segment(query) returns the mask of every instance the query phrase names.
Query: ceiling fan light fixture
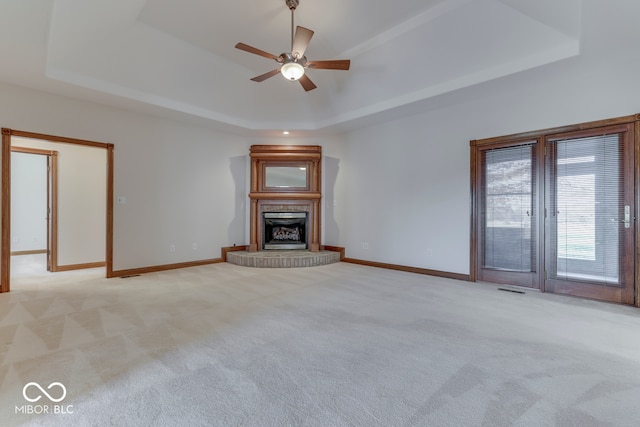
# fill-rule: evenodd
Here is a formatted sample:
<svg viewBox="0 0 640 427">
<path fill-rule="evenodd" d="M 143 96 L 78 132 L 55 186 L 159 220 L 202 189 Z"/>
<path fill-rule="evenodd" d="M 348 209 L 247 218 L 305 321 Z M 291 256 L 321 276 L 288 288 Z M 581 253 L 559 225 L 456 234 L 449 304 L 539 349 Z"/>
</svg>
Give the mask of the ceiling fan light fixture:
<svg viewBox="0 0 640 427">
<path fill-rule="evenodd" d="M 304 74 L 304 67 L 300 64 L 296 62 L 288 62 L 283 65 L 280 70 L 282 75 L 287 79 L 293 81 L 299 80 Z"/>
<path fill-rule="evenodd" d="M 299 81 L 302 87 L 306 91 L 315 90 L 316 86 L 305 74 L 305 68 L 340 70 L 348 70 L 350 66 L 350 60 L 308 61 L 305 52 L 314 33 L 315 32 L 302 26 L 294 27 L 294 13 L 299 4 L 299 0 L 285 0 L 285 3 L 291 12 L 291 47 L 290 51 L 283 53 L 278 56 L 254 47 L 241 43 L 237 43 L 235 47 L 241 50 L 270 59 L 275 60 L 278 64 L 278 68 L 250 79 L 256 82 L 261 82 L 280 73 L 288 80 L 293 81 Z"/>
</svg>

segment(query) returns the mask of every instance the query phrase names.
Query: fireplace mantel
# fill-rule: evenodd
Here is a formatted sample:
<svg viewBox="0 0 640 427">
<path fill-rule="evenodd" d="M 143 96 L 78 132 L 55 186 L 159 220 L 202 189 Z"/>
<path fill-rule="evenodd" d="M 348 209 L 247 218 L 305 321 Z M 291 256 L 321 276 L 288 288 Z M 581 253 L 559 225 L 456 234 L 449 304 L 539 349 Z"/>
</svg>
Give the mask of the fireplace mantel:
<svg viewBox="0 0 640 427">
<path fill-rule="evenodd" d="M 279 145 L 253 145 L 250 150 L 251 164 L 250 215 L 250 238 L 249 251 L 254 252 L 262 250 L 262 217 L 264 212 L 307 212 L 309 228 L 307 235 L 308 250 L 318 252 L 320 248 L 321 159 L 322 155 L 321 146 Z"/>
</svg>

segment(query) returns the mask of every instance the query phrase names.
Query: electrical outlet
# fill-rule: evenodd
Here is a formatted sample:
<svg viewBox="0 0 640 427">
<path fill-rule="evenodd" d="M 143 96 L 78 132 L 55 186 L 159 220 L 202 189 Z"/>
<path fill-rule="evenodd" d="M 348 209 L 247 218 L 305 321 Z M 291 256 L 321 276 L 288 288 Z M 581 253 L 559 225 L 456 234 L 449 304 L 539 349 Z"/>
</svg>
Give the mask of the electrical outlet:
<svg viewBox="0 0 640 427">
<path fill-rule="evenodd" d="M 361 249 L 368 250 L 369 248 L 369 244 L 367 243 L 363 243 L 365 242 L 361 243 Z"/>
<path fill-rule="evenodd" d="M 433 249 L 429 248 L 428 248 L 426 252 L 427 256 L 429 256 L 429 257 L 433 256 Z"/>
<path fill-rule="evenodd" d="M 192 245 L 192 249 L 195 250 L 199 249 L 198 248 L 198 245 L 195 241 Z"/>
<path fill-rule="evenodd" d="M 169 249 L 171 253 L 172 252 L 176 252 L 176 248 L 175 244 L 171 244 Z"/>
</svg>

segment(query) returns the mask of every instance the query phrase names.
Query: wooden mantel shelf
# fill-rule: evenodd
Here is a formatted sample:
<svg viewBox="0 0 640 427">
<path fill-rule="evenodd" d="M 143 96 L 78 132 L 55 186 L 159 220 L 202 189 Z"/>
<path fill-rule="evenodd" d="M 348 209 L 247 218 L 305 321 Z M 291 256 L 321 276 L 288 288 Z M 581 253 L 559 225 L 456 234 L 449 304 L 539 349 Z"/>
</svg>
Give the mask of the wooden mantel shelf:
<svg viewBox="0 0 640 427">
<path fill-rule="evenodd" d="M 279 159 L 299 157 L 320 159 L 322 154 L 321 147 L 314 145 L 252 145 L 250 152 L 250 157 L 258 157 L 262 159 L 274 157 Z"/>
<path fill-rule="evenodd" d="M 287 193 L 265 192 L 253 192 L 249 194 L 249 199 L 261 199 L 284 200 L 293 200 L 297 199 L 304 200 L 317 199 L 321 199 L 321 193 L 317 192 L 295 192 Z"/>
</svg>

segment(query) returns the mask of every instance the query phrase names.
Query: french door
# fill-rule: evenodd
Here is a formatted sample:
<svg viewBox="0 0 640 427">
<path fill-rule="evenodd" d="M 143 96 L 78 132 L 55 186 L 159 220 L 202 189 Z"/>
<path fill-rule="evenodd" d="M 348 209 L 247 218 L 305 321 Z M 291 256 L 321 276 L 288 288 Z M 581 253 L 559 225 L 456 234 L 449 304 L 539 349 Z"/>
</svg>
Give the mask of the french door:
<svg viewBox="0 0 640 427">
<path fill-rule="evenodd" d="M 538 212 L 538 141 L 520 141 L 513 145 L 494 147 L 480 152 L 480 188 L 479 243 L 480 247 L 478 263 L 479 267 L 478 278 L 483 281 L 503 283 L 535 288 L 539 287 L 539 266 L 538 231 L 539 227 Z"/>
<path fill-rule="evenodd" d="M 607 123 L 592 127 L 579 125 L 572 129 L 566 128 L 472 142 L 472 200 L 474 211 L 472 226 L 472 279 L 535 288 L 548 292 L 573 295 L 627 304 L 634 304 L 636 267 L 635 238 L 636 234 L 635 143 L 636 116 L 633 120 L 611 124 Z"/>
<path fill-rule="evenodd" d="M 633 146 L 630 139 L 634 129 L 629 124 L 610 128 L 595 136 L 592 131 L 553 135 L 546 138 L 547 155 L 546 206 L 545 291 L 575 295 L 629 304 L 634 303 L 634 217 Z"/>
</svg>

